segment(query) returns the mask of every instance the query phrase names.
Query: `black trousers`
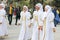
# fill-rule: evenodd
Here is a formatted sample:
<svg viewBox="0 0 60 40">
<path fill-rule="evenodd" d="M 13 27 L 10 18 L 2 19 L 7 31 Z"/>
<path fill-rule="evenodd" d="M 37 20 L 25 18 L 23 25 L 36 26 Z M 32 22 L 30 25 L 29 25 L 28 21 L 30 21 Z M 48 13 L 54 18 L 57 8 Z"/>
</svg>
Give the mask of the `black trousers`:
<svg viewBox="0 0 60 40">
<path fill-rule="evenodd" d="M 8 14 L 8 19 L 10 26 L 12 22 L 12 14 Z"/>
<path fill-rule="evenodd" d="M 20 20 L 20 16 L 16 16 L 16 20 L 15 24 L 17 25 L 17 21 Z"/>
</svg>

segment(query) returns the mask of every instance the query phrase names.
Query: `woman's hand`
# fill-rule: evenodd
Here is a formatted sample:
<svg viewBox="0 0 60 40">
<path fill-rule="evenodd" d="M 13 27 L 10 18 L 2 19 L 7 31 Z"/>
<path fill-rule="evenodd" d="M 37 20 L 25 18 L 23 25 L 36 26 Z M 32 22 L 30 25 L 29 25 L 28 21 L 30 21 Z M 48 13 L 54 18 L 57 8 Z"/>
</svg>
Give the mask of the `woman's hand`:
<svg viewBox="0 0 60 40">
<path fill-rule="evenodd" d="M 38 30 L 43 30 L 42 26 L 40 26 L 39 25 Z"/>
<path fill-rule="evenodd" d="M 29 24 L 29 28 L 30 28 L 32 24 Z"/>
<path fill-rule="evenodd" d="M 57 29 L 53 28 L 53 32 L 56 32 L 56 30 Z"/>
<path fill-rule="evenodd" d="M 1 25 L 3 23 L 1 22 L 0 22 Z"/>
</svg>

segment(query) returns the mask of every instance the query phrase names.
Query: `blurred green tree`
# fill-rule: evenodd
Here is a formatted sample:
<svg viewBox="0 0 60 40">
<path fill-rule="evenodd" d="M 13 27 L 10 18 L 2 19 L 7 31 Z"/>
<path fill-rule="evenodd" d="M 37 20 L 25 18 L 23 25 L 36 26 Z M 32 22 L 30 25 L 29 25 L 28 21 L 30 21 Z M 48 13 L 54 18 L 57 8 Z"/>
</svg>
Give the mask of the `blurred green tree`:
<svg viewBox="0 0 60 40">
<path fill-rule="evenodd" d="M 53 1 L 55 6 L 60 7 L 60 0 L 55 0 Z"/>
</svg>

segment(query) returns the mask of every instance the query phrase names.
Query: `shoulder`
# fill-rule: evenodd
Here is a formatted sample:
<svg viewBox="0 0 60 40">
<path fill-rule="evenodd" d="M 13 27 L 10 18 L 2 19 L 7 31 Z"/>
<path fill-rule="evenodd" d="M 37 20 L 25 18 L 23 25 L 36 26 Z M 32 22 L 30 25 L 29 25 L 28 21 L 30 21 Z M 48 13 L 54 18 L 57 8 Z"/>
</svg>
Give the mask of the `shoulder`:
<svg viewBox="0 0 60 40">
<path fill-rule="evenodd" d="M 2 9 L 3 13 L 6 13 L 6 10 L 3 9 L 3 11 Z"/>
<path fill-rule="evenodd" d="M 4 8 L 3 10 L 5 12 L 6 12 Z"/>
<path fill-rule="evenodd" d="M 53 12 L 52 12 L 48 14 L 52 17 L 55 17 Z"/>
<path fill-rule="evenodd" d="M 26 12 L 29 14 L 30 14 L 30 12 Z"/>
<path fill-rule="evenodd" d="M 46 12 L 40 11 L 38 12 L 41 14 Z"/>
<path fill-rule="evenodd" d="M 54 13 L 52 12 L 49 14 L 54 15 Z"/>
<path fill-rule="evenodd" d="M 32 12 L 34 13 L 38 12 L 36 11 Z"/>
<path fill-rule="evenodd" d="M 23 11 L 21 11 L 20 15 L 22 15 Z"/>
<path fill-rule="evenodd" d="M 23 11 L 20 12 L 23 13 Z"/>
<path fill-rule="evenodd" d="M 33 14 L 36 14 L 37 12 L 38 11 L 34 11 Z"/>
<path fill-rule="evenodd" d="M 26 14 L 29 16 L 31 16 L 31 13 L 29 12 Z"/>
</svg>

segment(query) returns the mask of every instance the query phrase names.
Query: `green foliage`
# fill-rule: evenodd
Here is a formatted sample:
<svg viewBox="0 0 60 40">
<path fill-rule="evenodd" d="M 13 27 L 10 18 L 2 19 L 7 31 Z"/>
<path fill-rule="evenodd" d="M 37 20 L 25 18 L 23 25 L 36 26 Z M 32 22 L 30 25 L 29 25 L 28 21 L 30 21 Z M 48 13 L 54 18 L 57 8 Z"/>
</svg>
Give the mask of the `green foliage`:
<svg viewBox="0 0 60 40">
<path fill-rule="evenodd" d="M 20 1 L 18 2 L 13 2 L 13 6 L 17 6 L 15 7 L 20 6 L 21 8 L 21 10 L 24 5 L 25 5 L 29 7 L 29 2 L 27 1 Z"/>
<path fill-rule="evenodd" d="M 22 1 L 18 4 L 21 6 L 22 6 L 26 5 L 29 6 L 29 2 L 27 1 Z"/>
</svg>

